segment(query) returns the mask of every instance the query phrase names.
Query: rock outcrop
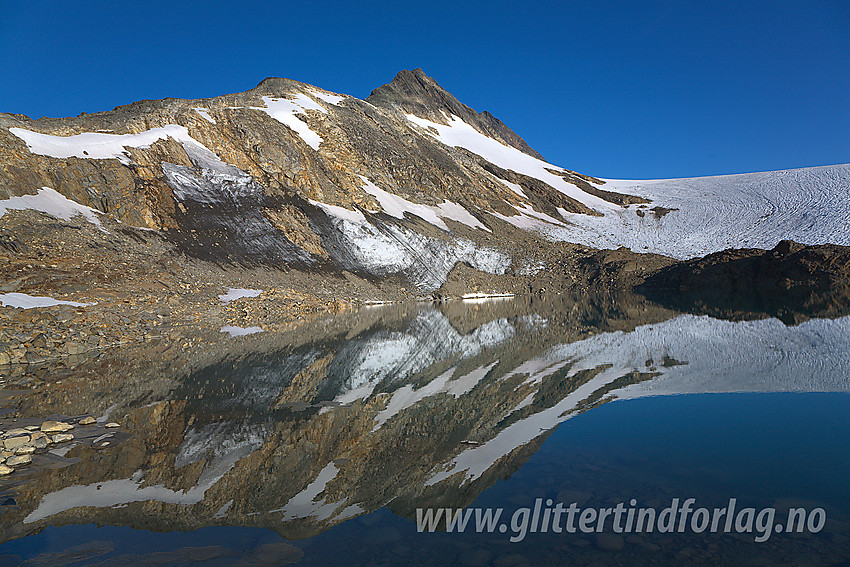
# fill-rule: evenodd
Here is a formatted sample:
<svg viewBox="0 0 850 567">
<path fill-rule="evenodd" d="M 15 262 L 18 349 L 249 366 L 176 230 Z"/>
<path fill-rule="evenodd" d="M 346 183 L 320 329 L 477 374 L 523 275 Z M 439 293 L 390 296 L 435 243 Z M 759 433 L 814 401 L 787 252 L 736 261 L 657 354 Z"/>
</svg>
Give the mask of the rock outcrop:
<svg viewBox="0 0 850 567">
<path fill-rule="evenodd" d="M 639 291 L 676 309 L 693 312 L 705 312 L 724 317 L 743 316 L 748 313 L 765 313 L 778 318 L 789 324 L 796 324 L 812 317 L 838 317 L 850 314 L 850 248 L 836 245 L 805 246 L 789 241 L 782 241 L 774 249 L 767 251 L 750 249 L 728 250 L 685 262 L 674 264 L 659 270 L 637 287 Z"/>
</svg>

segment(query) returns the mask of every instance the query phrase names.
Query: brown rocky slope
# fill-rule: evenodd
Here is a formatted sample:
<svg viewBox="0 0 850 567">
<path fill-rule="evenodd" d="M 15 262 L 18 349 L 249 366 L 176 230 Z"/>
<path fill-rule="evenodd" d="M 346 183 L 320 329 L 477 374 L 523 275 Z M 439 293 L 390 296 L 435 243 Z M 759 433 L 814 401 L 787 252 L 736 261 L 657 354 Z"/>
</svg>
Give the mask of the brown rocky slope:
<svg viewBox="0 0 850 567">
<path fill-rule="evenodd" d="M 553 166 L 547 170 L 568 185 L 562 186 L 497 165 L 466 149 L 445 144 L 407 118 L 411 114 L 440 125 L 459 118 L 478 134 L 532 158 L 540 157 L 525 141 L 492 115 L 468 108 L 419 69 L 403 72 L 365 100 L 334 94 L 292 80 L 269 78 L 250 91 L 201 100 L 141 101 L 106 112 L 59 119 L 0 114 L 0 294 L 19 293 L 84 303 L 88 306 L 24 310 L 0 307 L 0 365 L 32 363 L 159 336 L 180 336 L 188 346 L 201 331 L 226 325 L 272 329 L 316 312 L 368 301 L 392 301 L 496 293 L 517 294 L 629 288 L 647 281 L 644 290 L 666 289 L 690 272 L 689 290 L 716 289 L 724 269 L 704 270 L 694 263 L 677 264 L 670 258 L 626 250 L 599 250 L 554 240 L 544 232 L 524 228 L 523 221 L 533 217 L 548 227 L 569 222 L 569 215 L 600 215 L 597 204 L 623 208 L 648 200 L 603 189 L 604 181 Z M 764 258 L 761 263 L 832 265 L 846 254 L 840 246 L 814 254 Z M 260 300 L 224 303 L 217 298 L 231 288 L 261 289 Z M 829 295 L 841 278 L 818 282 L 818 293 Z M 733 252 L 708 261 L 724 267 L 743 253 Z M 760 294 L 761 277 L 746 280 L 750 293 Z"/>
</svg>

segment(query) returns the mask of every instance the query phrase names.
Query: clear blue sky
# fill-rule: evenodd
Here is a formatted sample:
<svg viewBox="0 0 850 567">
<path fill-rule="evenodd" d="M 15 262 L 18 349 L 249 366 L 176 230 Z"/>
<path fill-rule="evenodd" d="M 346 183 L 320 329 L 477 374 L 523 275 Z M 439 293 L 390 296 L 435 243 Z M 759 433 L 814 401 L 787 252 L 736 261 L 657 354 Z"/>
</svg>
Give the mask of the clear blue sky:
<svg viewBox="0 0 850 567">
<path fill-rule="evenodd" d="M 110 109 L 136 100 L 168 97 L 199 98 L 247 90 L 267 76 L 283 76 L 363 98 L 402 69 L 420 67 L 473 109 L 492 111 L 553 163 L 598 176 L 633 178 L 677 177 L 778 169 L 850 162 L 850 1 L 695 2 L 401 2 L 369 3 L 309 1 L 289 2 L 90 1 L 0 0 L 0 110 L 33 116 L 65 116 Z"/>
</svg>

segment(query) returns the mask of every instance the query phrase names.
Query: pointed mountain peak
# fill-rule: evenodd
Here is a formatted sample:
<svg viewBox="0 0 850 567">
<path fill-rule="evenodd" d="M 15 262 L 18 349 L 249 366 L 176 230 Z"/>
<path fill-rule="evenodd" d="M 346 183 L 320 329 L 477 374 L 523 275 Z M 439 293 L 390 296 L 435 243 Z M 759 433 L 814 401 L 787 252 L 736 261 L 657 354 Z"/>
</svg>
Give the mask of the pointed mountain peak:
<svg viewBox="0 0 850 567">
<path fill-rule="evenodd" d="M 440 86 L 435 80 L 424 73 L 421 68 L 411 70 L 401 70 L 390 83 L 375 89 L 366 100 L 377 106 L 392 106 L 424 118 L 437 119 L 444 123 L 441 111 L 447 112 L 460 116 L 473 111 Z"/>
<path fill-rule="evenodd" d="M 410 94 L 422 94 L 427 96 L 438 97 L 454 101 L 459 104 L 456 98 L 438 84 L 436 80 L 429 76 L 420 68 L 410 70 L 401 70 L 389 84 Z"/>
<path fill-rule="evenodd" d="M 412 77 L 421 82 L 428 82 L 438 86 L 435 80 L 424 72 L 422 68 L 416 68 L 412 70 L 402 70 L 398 73 L 394 79 L 394 81 L 404 80 L 407 78 Z"/>
<path fill-rule="evenodd" d="M 377 107 L 394 108 L 406 113 L 440 123 L 446 124 L 445 114 L 457 116 L 484 134 L 539 159 L 543 159 L 541 155 L 533 149 L 518 135 L 498 119 L 486 111 L 480 113 L 462 103 L 420 68 L 400 71 L 392 81 L 374 90 L 366 100 Z"/>
</svg>

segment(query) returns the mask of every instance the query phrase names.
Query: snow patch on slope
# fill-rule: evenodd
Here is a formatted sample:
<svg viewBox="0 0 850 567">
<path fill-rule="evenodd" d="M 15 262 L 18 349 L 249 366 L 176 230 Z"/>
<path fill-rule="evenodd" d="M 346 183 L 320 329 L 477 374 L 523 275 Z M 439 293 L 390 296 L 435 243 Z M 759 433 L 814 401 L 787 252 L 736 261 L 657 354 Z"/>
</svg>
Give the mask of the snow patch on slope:
<svg viewBox="0 0 850 567">
<path fill-rule="evenodd" d="M 479 304 L 507 300 L 514 297 L 514 293 L 475 293 L 464 294 L 461 298 L 461 301 L 471 304 Z"/>
<path fill-rule="evenodd" d="M 15 196 L 4 200 L 0 200 L 0 218 L 9 210 L 24 210 L 28 209 L 40 211 L 64 220 L 70 220 L 73 216 L 82 215 L 90 223 L 100 226 L 101 222 L 97 215 L 102 213 L 90 207 L 82 205 L 71 200 L 49 187 L 42 187 L 36 195 Z"/>
<path fill-rule="evenodd" d="M 366 271 L 371 274 L 381 276 L 402 272 L 412 283 L 425 290 L 437 289 L 444 283 L 449 272 L 457 262 L 466 262 L 476 269 L 490 273 L 504 274 L 511 263 L 511 258 L 495 249 L 481 248 L 466 239 L 447 240 L 430 238 L 401 226 L 368 221 L 362 212 L 311 201 L 327 213 L 333 228 L 325 233 L 324 246 L 337 263 L 345 269 Z M 398 215 L 403 215 L 395 206 L 402 207 L 396 200 L 387 199 L 387 206 Z M 385 194 L 415 206 L 419 206 L 387 193 Z M 430 218 L 444 225 L 435 214 Z"/>
<path fill-rule="evenodd" d="M 353 223 L 362 223 L 366 222 L 365 217 L 361 211 L 357 210 L 351 210 L 343 207 L 324 203 L 310 199 L 309 202 L 314 205 L 324 210 L 328 215 Z"/>
<path fill-rule="evenodd" d="M 606 212 L 618 206 L 583 191 L 563 178 L 550 172 L 546 168 L 558 170 L 563 169 L 524 153 L 517 149 L 503 144 L 479 132 L 455 115 L 448 116 L 448 125 L 441 124 L 410 114 L 405 115 L 409 121 L 419 126 L 429 135 L 436 138 L 447 146 L 464 148 L 484 158 L 497 166 L 539 179 L 564 194 L 594 209 Z M 514 191 L 522 194 L 521 190 L 507 185 Z"/>
<path fill-rule="evenodd" d="M 506 216 L 496 212 L 491 212 L 490 214 L 518 228 L 530 230 L 536 230 L 545 232 L 553 227 L 565 227 L 566 224 L 544 213 L 536 211 L 529 205 L 525 205 L 521 207 L 513 207 L 520 214 L 512 216 Z M 569 214 L 565 210 L 558 208 L 559 212 L 563 215 Z"/>
<path fill-rule="evenodd" d="M 263 195 L 263 189 L 248 173 L 222 160 L 213 152 L 199 143 L 194 142 L 182 144 L 190 160 L 197 170 L 184 166 L 163 162 L 161 167 L 164 175 L 176 198 L 181 201 L 189 200 L 206 204 L 241 204 L 246 200 L 259 200 Z"/>
<path fill-rule="evenodd" d="M 340 103 L 348 97 L 342 96 L 320 91 L 311 89 L 310 92 L 312 95 L 326 102 L 335 106 L 339 106 Z"/>
<path fill-rule="evenodd" d="M 450 219 L 474 228 L 479 228 L 487 232 L 493 232 L 463 207 L 451 201 L 446 200 L 437 205 L 435 212 L 439 217 Z"/>
<path fill-rule="evenodd" d="M 212 124 L 216 124 L 215 120 L 209 113 L 209 109 L 201 107 L 195 107 L 194 110 L 203 118 Z"/>
<path fill-rule="evenodd" d="M 33 296 L 22 293 L 7 293 L 5 294 L 0 294 L 0 304 L 4 307 L 9 307 L 25 309 L 40 308 L 62 305 L 67 305 L 77 307 L 84 307 L 94 305 L 94 303 L 85 303 L 70 301 L 59 300 L 45 296 Z"/>
<path fill-rule="evenodd" d="M 10 132 L 24 141 L 31 153 L 62 159 L 73 157 L 88 159 L 117 159 L 126 165 L 130 165 L 131 161 L 124 147 L 147 148 L 157 141 L 170 137 L 184 144 L 203 146 L 189 135 L 186 127 L 172 124 L 155 128 L 136 134 L 113 134 L 88 132 L 70 136 L 58 136 L 40 133 L 18 128 L 9 128 Z"/>
<path fill-rule="evenodd" d="M 181 202 L 192 201 L 209 205 L 218 204 L 225 202 L 233 203 L 252 198 L 257 199 L 261 194 L 262 190 L 249 175 L 225 173 L 202 167 L 200 176 L 191 168 L 185 166 L 162 162 L 162 171 L 176 198 Z"/>
<path fill-rule="evenodd" d="M 294 131 L 313 149 L 317 151 L 323 139 L 304 122 L 297 117 L 298 114 L 306 115 L 306 111 L 315 110 L 327 114 L 327 110 L 312 99 L 302 93 L 296 93 L 293 98 L 282 99 L 265 96 L 261 97 L 266 107 L 251 107 L 251 108 L 265 112 L 273 118 L 289 127 Z"/>
<path fill-rule="evenodd" d="M 258 297 L 264 290 L 237 288 L 229 288 L 227 293 L 219 295 L 218 297 L 221 302 L 225 304 L 237 299 L 244 298 L 251 298 Z"/>
<path fill-rule="evenodd" d="M 448 228 L 440 217 L 451 219 L 464 224 L 472 228 L 479 228 L 489 232 L 491 231 L 462 206 L 447 200 L 435 207 L 411 202 L 397 195 L 388 192 L 378 187 L 367 178 L 361 175 L 360 177 L 364 183 L 363 190 L 376 198 L 384 211 L 391 216 L 402 220 L 406 212 L 418 216 L 427 222 L 448 232 Z"/>
</svg>

